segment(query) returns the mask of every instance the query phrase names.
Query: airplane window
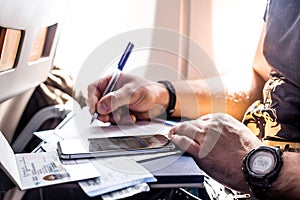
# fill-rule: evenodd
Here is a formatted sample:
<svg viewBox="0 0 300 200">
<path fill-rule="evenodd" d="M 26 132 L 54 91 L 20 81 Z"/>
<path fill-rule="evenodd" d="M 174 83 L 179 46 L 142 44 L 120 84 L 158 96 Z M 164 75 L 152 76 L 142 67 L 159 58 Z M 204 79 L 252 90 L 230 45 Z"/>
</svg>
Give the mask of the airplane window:
<svg viewBox="0 0 300 200">
<path fill-rule="evenodd" d="M 23 31 L 19 30 L 4 28 L 5 27 L 0 27 L 0 72 L 1 72 L 14 68 L 16 65 L 18 57 L 18 54 L 20 47 Z"/>
<path fill-rule="evenodd" d="M 44 27 L 39 29 L 36 34 L 35 37 L 34 42 L 33 42 L 29 57 L 29 62 L 36 61 L 44 57 L 48 57 L 50 54 L 51 49 L 57 26 L 57 24 L 56 24 L 49 27 Z"/>
</svg>

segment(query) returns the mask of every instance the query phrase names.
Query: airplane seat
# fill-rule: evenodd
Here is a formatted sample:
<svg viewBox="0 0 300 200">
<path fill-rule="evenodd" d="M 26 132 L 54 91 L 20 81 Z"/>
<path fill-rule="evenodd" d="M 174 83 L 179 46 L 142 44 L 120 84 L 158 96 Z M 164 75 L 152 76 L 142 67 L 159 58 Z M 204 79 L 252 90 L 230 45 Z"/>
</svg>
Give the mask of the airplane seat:
<svg viewBox="0 0 300 200">
<path fill-rule="evenodd" d="M 21 117 L 36 87 L 46 80 L 48 74 L 53 67 L 53 61 L 60 32 L 68 4 L 68 0 L 6 0 L 1 0 L 0 3 L 0 130 L 11 144 L 15 152 L 21 152 L 27 143 L 33 135 L 33 131 L 44 121 L 52 117 L 63 117 L 62 112 L 69 112 L 60 106 L 51 106 L 51 108 L 46 108 L 38 112 L 29 122 L 14 142 L 12 144 L 12 139 Z M 1 200 L 6 191 L 15 186 L 4 173 L 0 169 L 0 198 Z"/>
<path fill-rule="evenodd" d="M 17 0 L 2 0 L 0 3 L 0 120 L 0 130 L 11 143 L 13 136 L 22 114 L 36 86 L 45 81 L 49 72 L 53 66 L 53 60 L 62 24 L 68 3 L 68 0 L 25 0 L 21 1 Z M 16 145 L 12 144 L 15 151 L 22 151 L 23 145 L 32 134 L 32 128 L 27 128 L 27 133 L 25 134 L 22 132 L 23 138 L 19 139 Z"/>
</svg>

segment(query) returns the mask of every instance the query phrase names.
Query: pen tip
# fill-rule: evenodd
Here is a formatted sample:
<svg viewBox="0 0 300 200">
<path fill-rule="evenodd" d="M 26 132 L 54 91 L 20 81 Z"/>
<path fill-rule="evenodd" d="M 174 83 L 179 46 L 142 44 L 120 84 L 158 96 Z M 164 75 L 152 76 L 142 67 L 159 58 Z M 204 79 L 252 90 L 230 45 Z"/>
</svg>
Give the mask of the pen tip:
<svg viewBox="0 0 300 200">
<path fill-rule="evenodd" d="M 95 112 L 92 117 L 90 123 L 90 125 L 93 123 L 98 116 L 97 112 Z"/>
</svg>

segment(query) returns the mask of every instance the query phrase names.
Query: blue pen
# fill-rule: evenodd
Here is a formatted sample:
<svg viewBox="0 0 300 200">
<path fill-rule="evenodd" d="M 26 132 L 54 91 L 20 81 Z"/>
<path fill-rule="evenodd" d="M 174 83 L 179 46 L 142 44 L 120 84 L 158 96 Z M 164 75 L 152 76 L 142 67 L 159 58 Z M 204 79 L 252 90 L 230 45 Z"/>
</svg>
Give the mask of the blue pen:
<svg viewBox="0 0 300 200">
<path fill-rule="evenodd" d="M 102 96 L 104 96 L 109 93 L 112 92 L 116 84 L 123 69 L 134 46 L 133 43 L 129 42 L 126 49 L 125 50 L 118 64 L 118 66 L 117 70 L 113 73 L 112 77 L 105 90 L 104 91 Z M 91 125 L 98 116 L 99 115 L 97 111 L 96 110 L 91 119 L 91 121 L 90 123 Z"/>
</svg>

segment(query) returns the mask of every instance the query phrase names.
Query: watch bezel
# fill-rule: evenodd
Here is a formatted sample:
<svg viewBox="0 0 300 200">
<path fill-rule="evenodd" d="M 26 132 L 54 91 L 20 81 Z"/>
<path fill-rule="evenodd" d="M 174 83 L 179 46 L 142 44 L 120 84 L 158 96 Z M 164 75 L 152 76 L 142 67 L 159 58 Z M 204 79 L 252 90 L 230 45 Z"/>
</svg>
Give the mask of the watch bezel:
<svg viewBox="0 0 300 200">
<path fill-rule="evenodd" d="M 272 150 L 268 148 L 260 148 L 255 151 L 251 151 L 247 157 L 246 166 L 248 168 L 248 172 L 252 175 L 258 178 L 272 177 L 275 173 L 276 175 L 276 167 L 277 169 L 279 159 L 278 156 L 276 156 Z M 272 155 L 272 156 L 274 160 L 275 165 L 273 166 L 271 171 L 265 174 L 260 174 L 254 171 L 250 165 L 251 165 L 250 160 L 258 153 L 260 152 L 266 152 Z"/>
<path fill-rule="evenodd" d="M 245 176 L 245 180 L 246 182 L 250 187 L 255 197 L 259 197 L 262 198 L 266 197 L 268 189 L 270 188 L 273 182 L 278 176 L 282 167 L 283 162 L 282 157 L 283 151 L 277 148 L 273 147 L 266 146 L 262 146 L 257 148 L 250 151 L 245 157 L 243 161 L 243 169 L 242 167 Z M 269 172 L 265 174 L 258 174 L 253 171 L 250 167 L 250 162 L 249 164 L 250 158 L 251 158 L 257 153 L 262 151 L 272 153 L 273 156 L 275 165 L 273 169 Z"/>
</svg>

